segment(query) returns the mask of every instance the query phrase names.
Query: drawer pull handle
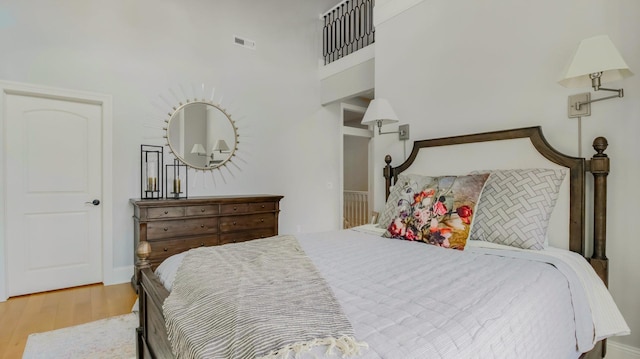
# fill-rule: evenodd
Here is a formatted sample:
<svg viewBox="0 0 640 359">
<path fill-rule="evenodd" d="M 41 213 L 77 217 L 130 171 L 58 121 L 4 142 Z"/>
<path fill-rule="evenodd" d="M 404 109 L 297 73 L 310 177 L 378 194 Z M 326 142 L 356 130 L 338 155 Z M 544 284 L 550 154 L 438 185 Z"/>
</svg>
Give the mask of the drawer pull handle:
<svg viewBox="0 0 640 359">
<path fill-rule="evenodd" d="M 264 222 L 264 219 L 262 217 L 260 221 L 263 222 Z"/>
<path fill-rule="evenodd" d="M 233 210 L 236 211 L 237 209 L 237 207 L 234 207 Z"/>
<path fill-rule="evenodd" d="M 262 205 L 262 208 L 265 208 L 265 205 Z"/>
<path fill-rule="evenodd" d="M 200 227 L 203 228 L 206 226 L 203 224 L 202 223 Z"/>
<path fill-rule="evenodd" d="M 162 229 L 165 231 L 168 231 L 168 228 L 166 227 Z"/>
<path fill-rule="evenodd" d="M 202 248 L 204 246 L 204 242 L 201 242 L 200 245 Z"/>
<path fill-rule="evenodd" d="M 205 210 L 204 208 L 200 210 L 202 211 L 200 212 L 203 212 L 204 214 Z"/>
<path fill-rule="evenodd" d="M 168 211 L 164 211 L 165 216 L 167 213 L 168 215 Z"/>
<path fill-rule="evenodd" d="M 168 250 L 168 248 L 166 247 L 162 249 L 164 250 L 162 251 L 167 252 Z"/>
<path fill-rule="evenodd" d="M 234 224 L 232 225 L 236 225 L 236 221 L 231 222 Z"/>
</svg>

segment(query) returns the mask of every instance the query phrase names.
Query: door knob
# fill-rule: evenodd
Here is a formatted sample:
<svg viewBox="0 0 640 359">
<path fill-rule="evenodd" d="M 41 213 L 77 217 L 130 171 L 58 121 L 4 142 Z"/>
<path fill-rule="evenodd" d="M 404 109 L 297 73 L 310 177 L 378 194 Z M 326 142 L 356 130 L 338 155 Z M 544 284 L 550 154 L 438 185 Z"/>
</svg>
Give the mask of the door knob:
<svg viewBox="0 0 640 359">
<path fill-rule="evenodd" d="M 92 200 L 94 201 L 88 202 L 84 202 L 87 204 L 91 204 L 95 206 L 96 206 L 100 204 L 100 200 L 96 199 Z"/>
</svg>

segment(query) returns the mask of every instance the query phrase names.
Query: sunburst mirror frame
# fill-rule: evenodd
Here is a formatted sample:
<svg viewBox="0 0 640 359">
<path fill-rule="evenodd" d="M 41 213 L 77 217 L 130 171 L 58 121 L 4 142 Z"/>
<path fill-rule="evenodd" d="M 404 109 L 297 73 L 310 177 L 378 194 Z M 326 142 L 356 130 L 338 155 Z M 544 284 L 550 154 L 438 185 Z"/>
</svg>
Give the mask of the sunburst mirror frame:
<svg viewBox="0 0 640 359">
<path fill-rule="evenodd" d="M 220 169 L 228 164 L 232 162 L 232 158 L 236 155 L 239 143 L 238 129 L 235 122 L 227 111 L 220 105 L 204 99 L 195 99 L 192 101 L 188 99 L 183 102 L 179 102 L 178 106 L 174 106 L 168 114 L 169 118 L 165 120 L 166 125 L 163 129 L 165 133 L 164 137 L 166 141 L 166 145 L 175 158 L 189 167 L 196 170 L 207 171 L 212 171 L 216 169 Z M 169 140 L 170 134 L 170 127 L 171 121 L 175 118 L 177 114 L 187 106 L 193 104 L 202 104 L 213 107 L 221 112 L 228 119 L 233 131 L 233 146 L 230 146 L 230 152 L 226 158 L 219 163 L 216 163 L 211 166 L 198 166 L 185 160 L 185 158 L 178 153 Z"/>
</svg>

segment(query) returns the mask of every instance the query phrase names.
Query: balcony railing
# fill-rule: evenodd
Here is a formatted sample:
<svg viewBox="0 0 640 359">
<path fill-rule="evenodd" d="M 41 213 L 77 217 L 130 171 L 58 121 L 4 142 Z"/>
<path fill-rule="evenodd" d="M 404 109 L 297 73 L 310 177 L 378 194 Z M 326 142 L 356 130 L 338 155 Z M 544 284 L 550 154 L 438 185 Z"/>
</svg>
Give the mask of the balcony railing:
<svg viewBox="0 0 640 359">
<path fill-rule="evenodd" d="M 345 190 L 343 200 L 343 210 L 344 222 L 343 226 L 345 229 L 369 223 L 368 206 L 368 192 L 364 191 L 349 191 Z"/>
<path fill-rule="evenodd" d="M 323 29 L 323 56 L 325 65 L 352 53 L 373 43 L 375 39 L 375 30 L 373 24 L 373 16 L 374 0 L 345 0 L 334 7 L 323 15 L 324 26 Z"/>
</svg>

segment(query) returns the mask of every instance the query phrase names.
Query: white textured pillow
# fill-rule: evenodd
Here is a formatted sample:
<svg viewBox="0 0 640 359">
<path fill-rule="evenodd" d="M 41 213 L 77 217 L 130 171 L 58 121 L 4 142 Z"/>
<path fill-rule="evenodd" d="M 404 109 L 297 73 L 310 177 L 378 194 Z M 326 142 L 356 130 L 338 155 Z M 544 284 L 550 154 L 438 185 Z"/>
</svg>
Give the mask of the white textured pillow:
<svg viewBox="0 0 640 359">
<path fill-rule="evenodd" d="M 477 207 L 475 222 L 470 235 L 470 240 L 480 240 L 527 249 L 544 249 L 548 224 L 557 199 L 560 186 L 566 174 L 566 170 L 558 169 L 550 169 L 537 168 L 533 169 L 522 169 L 487 171 L 491 174 L 485 185 L 480 202 Z"/>
<path fill-rule="evenodd" d="M 166 259 L 156 268 L 155 273 L 159 278 L 160 281 L 164 286 L 167 290 L 171 291 L 173 282 L 174 282 L 177 271 L 188 251 L 185 251 L 175 255 L 171 256 Z"/>
</svg>

